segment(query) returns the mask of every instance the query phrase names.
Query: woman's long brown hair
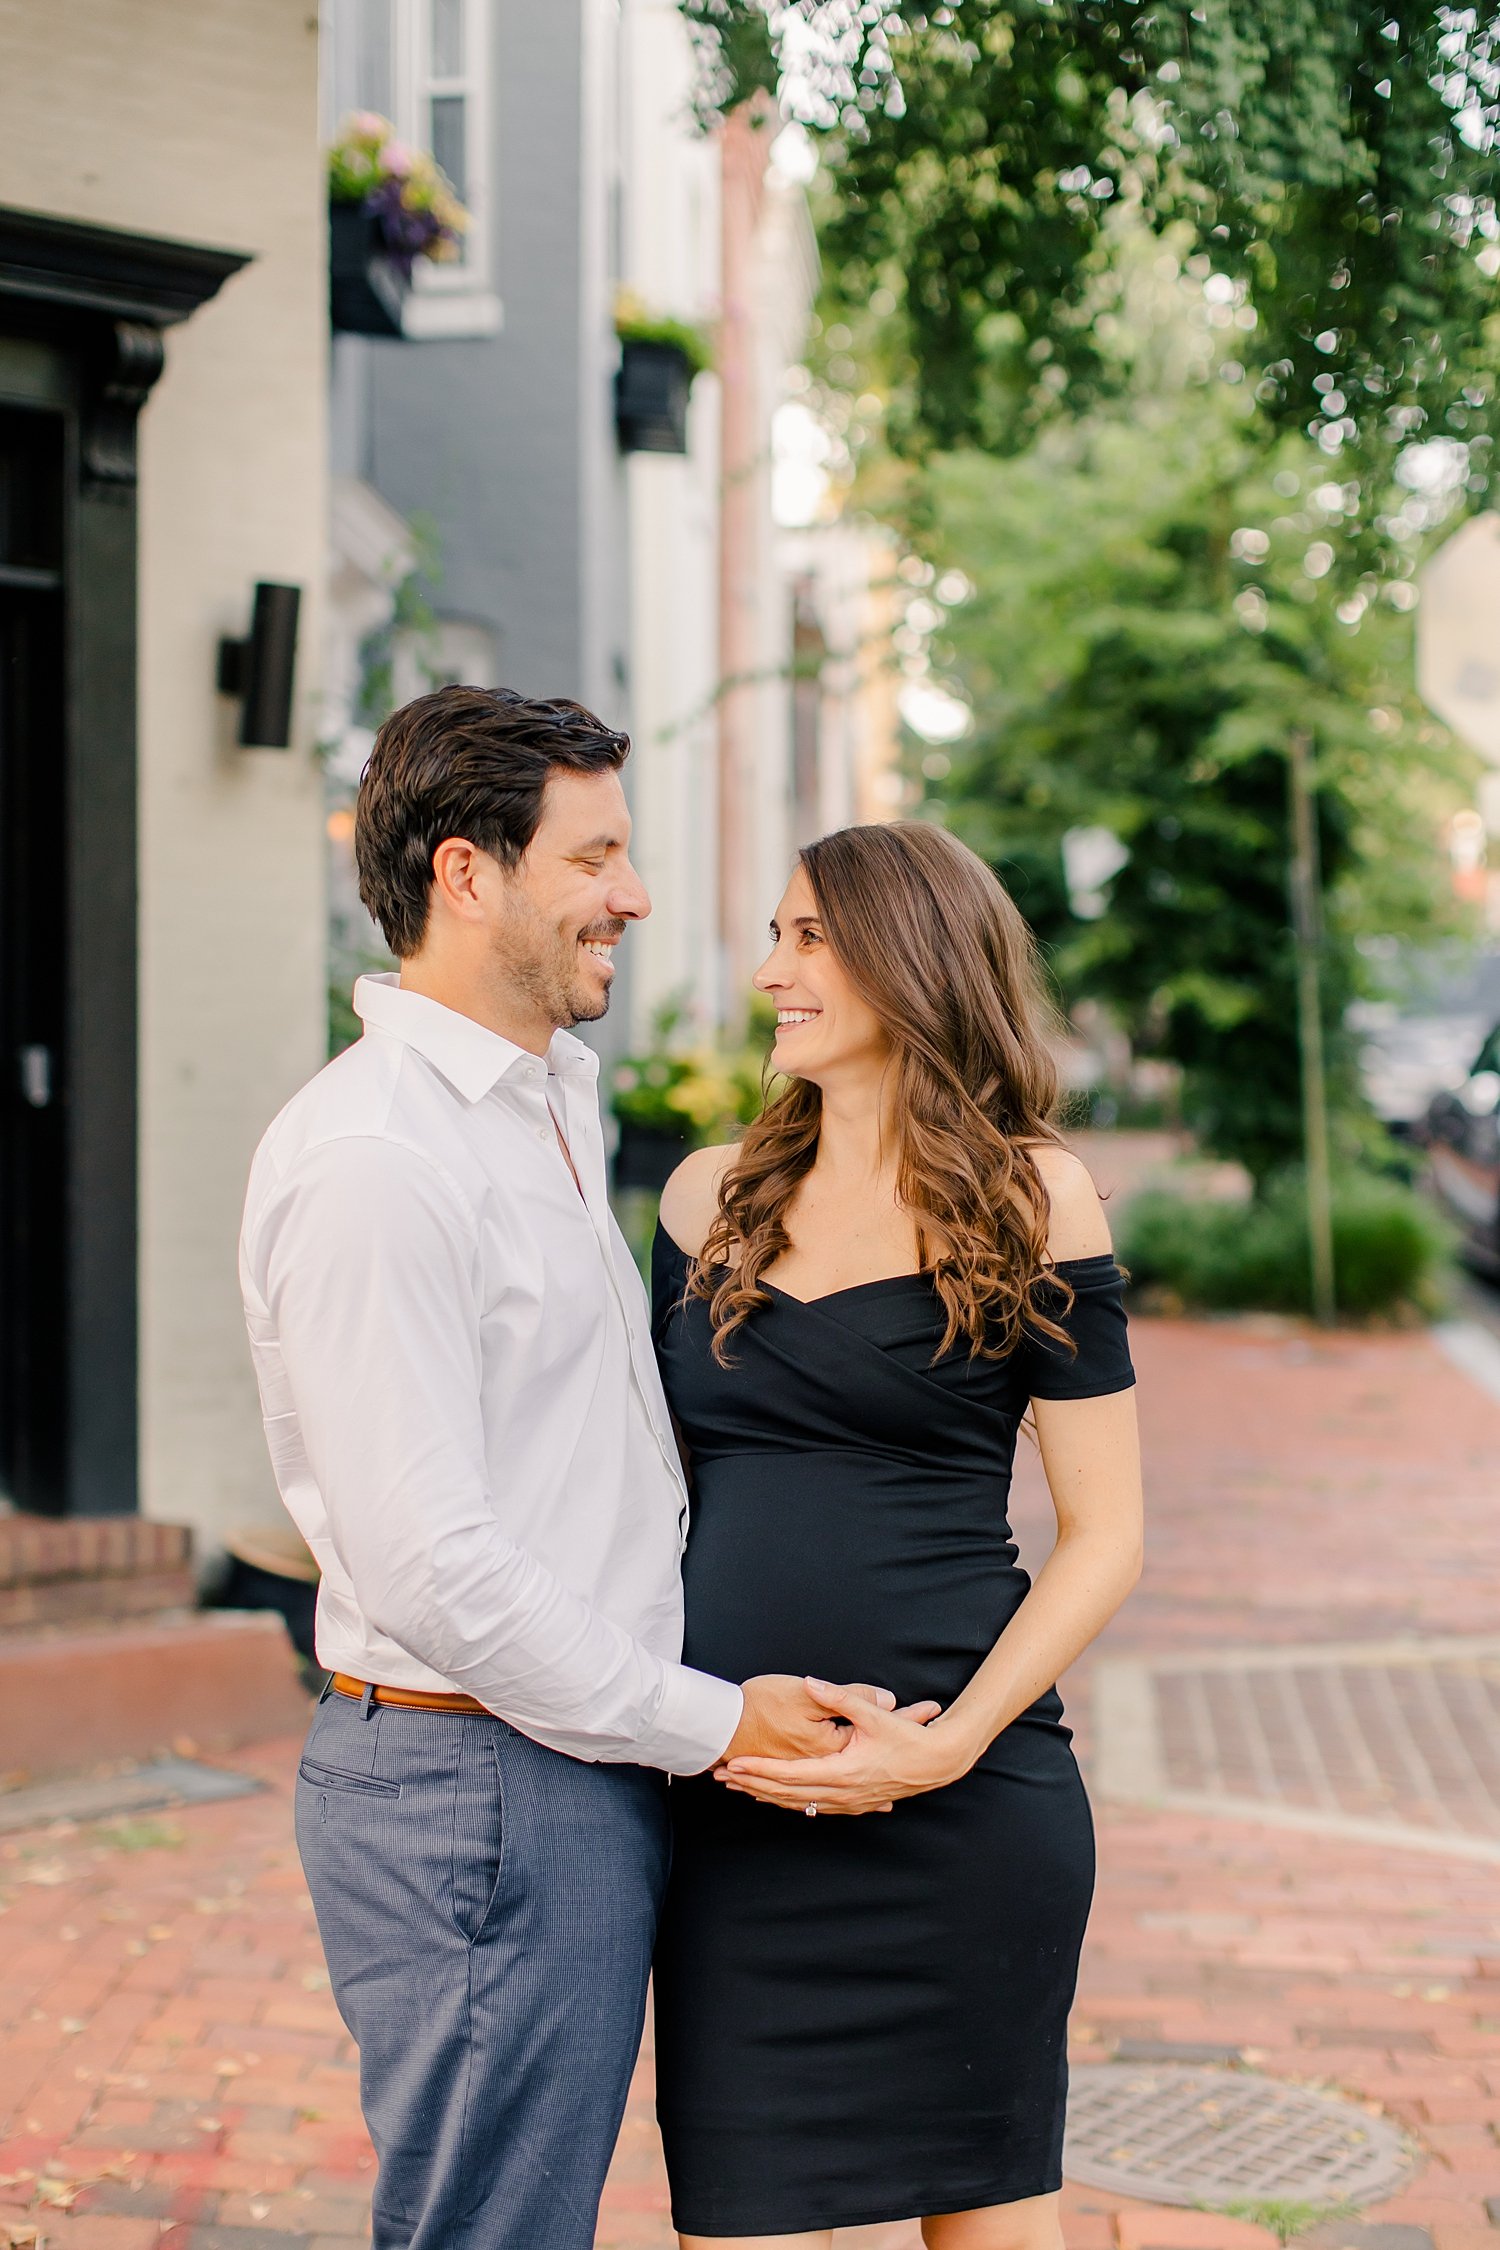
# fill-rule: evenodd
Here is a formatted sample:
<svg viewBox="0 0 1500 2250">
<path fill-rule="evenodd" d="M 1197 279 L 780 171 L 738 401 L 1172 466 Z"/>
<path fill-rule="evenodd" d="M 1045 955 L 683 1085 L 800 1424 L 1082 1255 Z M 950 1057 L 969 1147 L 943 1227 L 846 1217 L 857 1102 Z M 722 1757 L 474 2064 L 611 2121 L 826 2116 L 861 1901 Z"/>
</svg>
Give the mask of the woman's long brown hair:
<svg viewBox="0 0 1500 2250">
<path fill-rule="evenodd" d="M 1001 1358 L 1015 1349 L 1027 1325 L 1066 1342 L 1055 1315 L 1071 1298 L 1046 1261 L 1049 1200 L 1032 1154 L 1033 1144 L 1059 1140 L 1050 1120 L 1058 1078 L 1045 1036 L 1055 1020 L 1042 983 L 1033 935 L 999 881 L 979 858 L 948 833 L 923 822 L 847 827 L 805 847 L 798 857 L 811 885 L 825 940 L 858 993 L 877 1015 L 891 1040 L 900 1201 L 917 1219 L 919 1256 L 944 1305 L 945 1329 L 937 1357 L 965 1338 L 972 1353 Z M 794 1077 L 768 1099 L 721 1178 L 718 1212 L 693 1269 L 688 1293 L 709 1300 L 716 1358 L 727 1364 L 729 1339 L 753 1311 L 772 1302 L 761 1275 L 791 1247 L 786 1215 L 817 1154 L 822 1096 L 817 1085 Z"/>
</svg>

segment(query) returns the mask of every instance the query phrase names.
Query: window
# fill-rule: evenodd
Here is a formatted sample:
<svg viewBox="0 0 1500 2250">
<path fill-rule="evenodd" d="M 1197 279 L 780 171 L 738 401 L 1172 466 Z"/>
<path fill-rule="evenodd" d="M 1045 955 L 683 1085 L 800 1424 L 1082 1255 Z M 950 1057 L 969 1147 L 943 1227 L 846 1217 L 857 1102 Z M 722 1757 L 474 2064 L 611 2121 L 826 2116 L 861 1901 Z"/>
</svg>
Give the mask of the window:
<svg viewBox="0 0 1500 2250">
<path fill-rule="evenodd" d="M 432 152 L 471 215 L 460 258 L 444 265 L 418 259 L 405 317 L 406 332 L 414 338 L 490 334 L 500 326 L 501 306 L 494 288 L 494 218 L 490 163 L 490 7 L 487 0 L 330 0 L 327 79 L 331 130 L 350 109 L 372 109 L 391 118 L 401 138 Z"/>
</svg>

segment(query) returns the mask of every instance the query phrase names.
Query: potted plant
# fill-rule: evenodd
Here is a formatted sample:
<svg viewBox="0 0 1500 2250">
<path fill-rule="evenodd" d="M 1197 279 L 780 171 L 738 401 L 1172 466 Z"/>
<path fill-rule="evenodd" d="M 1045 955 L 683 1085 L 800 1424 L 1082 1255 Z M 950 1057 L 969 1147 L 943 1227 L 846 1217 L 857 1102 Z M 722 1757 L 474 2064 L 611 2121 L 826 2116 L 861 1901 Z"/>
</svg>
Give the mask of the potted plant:
<svg viewBox="0 0 1500 2250">
<path fill-rule="evenodd" d="M 615 326 L 622 350 L 615 391 L 617 433 L 622 450 L 686 453 L 688 396 L 695 376 L 712 365 L 712 348 L 703 329 L 674 317 L 652 314 L 636 297 L 624 292 L 617 303 Z"/>
<path fill-rule="evenodd" d="M 331 324 L 337 331 L 390 336 L 402 335 L 404 305 L 418 256 L 442 263 L 457 257 L 468 216 L 433 157 L 398 140 L 390 121 L 370 111 L 349 116 L 329 152 Z"/>
<path fill-rule="evenodd" d="M 735 1137 L 760 1108 L 765 1045 L 754 1039 L 742 1049 L 727 1051 L 702 1042 L 687 1044 L 685 1014 L 680 1002 L 672 1000 L 653 1018 L 651 1046 L 642 1054 L 623 1058 L 612 1071 L 611 1102 L 620 1132 L 614 1163 L 615 1186 L 659 1191 L 689 1148 Z"/>
</svg>

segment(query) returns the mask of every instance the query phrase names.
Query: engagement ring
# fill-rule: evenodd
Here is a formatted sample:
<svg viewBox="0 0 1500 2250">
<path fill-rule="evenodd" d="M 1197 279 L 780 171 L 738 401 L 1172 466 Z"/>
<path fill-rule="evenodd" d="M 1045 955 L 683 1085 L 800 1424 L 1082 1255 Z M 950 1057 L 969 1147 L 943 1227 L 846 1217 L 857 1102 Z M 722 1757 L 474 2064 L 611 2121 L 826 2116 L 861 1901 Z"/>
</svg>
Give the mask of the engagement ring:
<svg viewBox="0 0 1500 2250">
<path fill-rule="evenodd" d="M 816 1803 L 809 1803 L 805 1808 L 805 1813 L 807 1817 L 816 1817 L 818 1813 L 819 1809 Z"/>
</svg>

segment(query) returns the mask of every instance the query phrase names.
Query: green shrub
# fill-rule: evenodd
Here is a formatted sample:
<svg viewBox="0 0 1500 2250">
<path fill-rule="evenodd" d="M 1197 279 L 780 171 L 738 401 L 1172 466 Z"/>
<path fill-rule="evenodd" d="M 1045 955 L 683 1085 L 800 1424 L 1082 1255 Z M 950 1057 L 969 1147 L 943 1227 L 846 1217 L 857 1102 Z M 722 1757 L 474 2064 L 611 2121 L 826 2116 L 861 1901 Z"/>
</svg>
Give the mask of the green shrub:
<svg viewBox="0 0 1500 2250">
<path fill-rule="evenodd" d="M 643 1127 L 685 1133 L 694 1146 L 735 1139 L 764 1105 L 764 1064 L 775 1027 L 775 1011 L 753 1010 L 745 1042 L 732 1049 L 705 1038 L 694 1039 L 683 996 L 675 994 L 659 1007 L 652 1018 L 650 1046 L 644 1051 L 623 1057 L 615 1064 L 610 1081 L 610 1104 L 617 1118 Z"/>
<path fill-rule="evenodd" d="M 1304 1189 L 1300 1174 L 1282 1175 L 1251 1203 L 1192 1200 L 1166 1190 L 1146 1191 L 1131 1202 L 1123 1216 L 1119 1254 L 1135 1285 L 1168 1289 L 1186 1305 L 1216 1310 L 1309 1311 L 1311 1294 Z M 1353 1172 L 1340 1179 L 1334 1191 L 1333 1232 L 1336 1300 L 1340 1313 L 1365 1317 L 1412 1304 L 1427 1312 L 1437 1309 L 1437 1286 L 1447 1249 L 1447 1234 L 1433 1209 L 1396 1178 Z"/>
</svg>

